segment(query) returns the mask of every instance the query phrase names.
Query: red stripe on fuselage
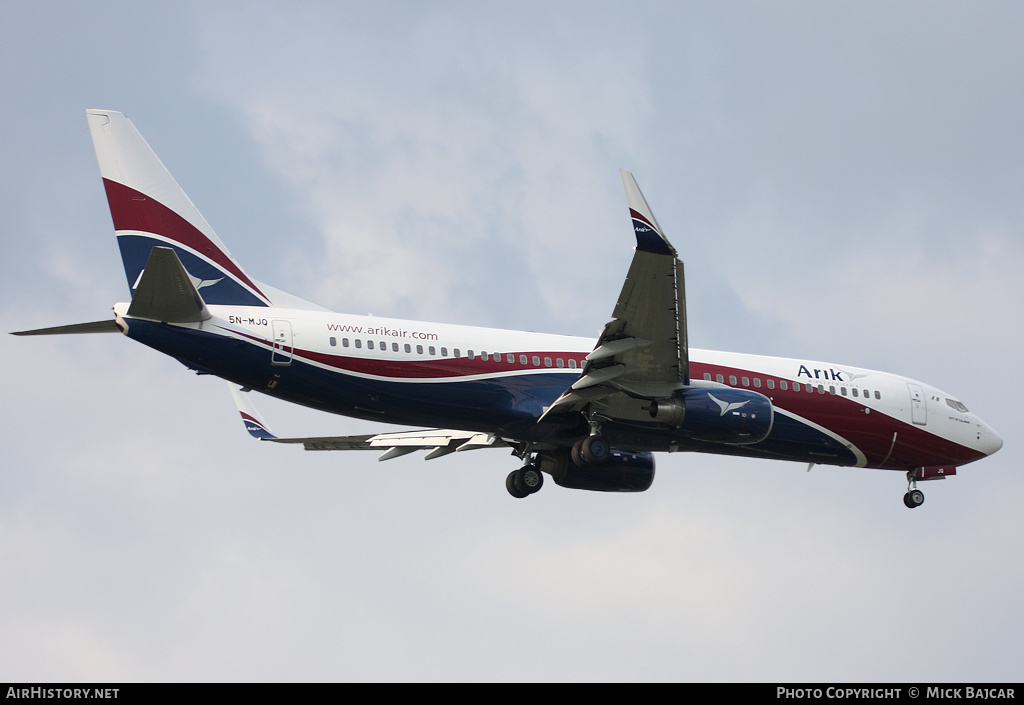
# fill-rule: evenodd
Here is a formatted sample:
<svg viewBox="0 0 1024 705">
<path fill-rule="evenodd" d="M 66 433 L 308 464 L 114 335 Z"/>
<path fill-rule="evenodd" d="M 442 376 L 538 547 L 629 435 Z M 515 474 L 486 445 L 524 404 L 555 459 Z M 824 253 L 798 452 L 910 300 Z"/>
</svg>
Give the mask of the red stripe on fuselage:
<svg viewBox="0 0 1024 705">
<path fill-rule="evenodd" d="M 290 352 L 298 357 L 324 365 L 337 371 L 365 374 L 396 379 L 416 380 L 453 378 L 509 372 L 542 371 L 580 374 L 586 353 L 547 352 L 528 352 L 502 353 L 500 362 L 493 359 L 498 353 L 492 353 L 487 361 L 477 357 L 440 358 L 409 360 L 392 360 L 376 358 L 367 358 L 318 352 L 294 348 L 283 347 L 282 352 Z M 544 357 L 552 359 L 576 359 L 578 368 L 560 368 L 543 366 Z M 240 331 L 223 328 L 270 348 L 273 342 Z M 528 364 L 520 364 L 519 355 L 527 355 Z M 531 359 L 536 356 L 542 361 L 540 366 L 533 365 Z M 507 362 L 507 354 L 514 354 L 515 362 Z"/>
<path fill-rule="evenodd" d="M 735 387 L 758 392 L 770 398 L 774 406 L 819 425 L 856 446 L 866 457 L 868 467 L 887 469 L 910 469 L 921 466 L 949 464 L 962 465 L 984 457 L 982 453 L 930 432 L 926 428 L 904 422 L 859 402 L 854 398 L 828 392 L 829 384 L 800 382 L 801 391 L 793 391 L 793 379 L 774 376 L 755 371 L 703 363 L 691 363 L 691 376 L 696 379 L 706 373 L 728 377 L 760 379 L 765 386 L 759 388 L 752 385 Z M 767 380 L 773 380 L 776 389 L 767 389 Z M 782 390 L 779 384 L 785 380 L 791 389 Z M 818 391 L 819 384 L 824 386 L 824 394 Z M 897 439 L 893 445 L 893 433 Z M 809 385 L 811 392 L 805 391 Z"/>
</svg>

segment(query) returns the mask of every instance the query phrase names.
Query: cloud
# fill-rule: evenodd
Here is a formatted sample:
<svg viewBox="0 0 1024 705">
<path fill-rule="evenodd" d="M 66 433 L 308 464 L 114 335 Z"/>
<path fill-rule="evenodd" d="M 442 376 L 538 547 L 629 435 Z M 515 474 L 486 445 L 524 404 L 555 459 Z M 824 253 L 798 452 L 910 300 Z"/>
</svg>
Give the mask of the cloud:
<svg viewBox="0 0 1024 705">
<path fill-rule="evenodd" d="M 579 290 L 563 277 L 566 262 L 577 271 L 603 270 L 610 234 L 620 253 L 615 271 L 626 266 L 631 238 L 615 167 L 638 143 L 636 123 L 645 112 L 643 86 L 629 83 L 640 63 L 596 49 L 597 36 L 563 34 L 568 13 L 558 13 L 525 44 L 510 41 L 487 13 L 413 12 L 397 27 L 346 25 L 330 35 L 310 32 L 307 12 L 282 16 L 274 39 L 283 49 L 271 57 L 260 50 L 261 23 L 224 16 L 217 21 L 233 23 L 232 40 L 225 46 L 215 22 L 208 28 L 207 59 L 211 66 L 205 89 L 239 112 L 270 165 L 288 181 L 300 209 L 324 236 L 322 253 L 297 258 L 318 272 L 317 298 L 330 305 L 385 314 L 469 317 L 491 325 L 511 325 L 494 316 L 496 299 L 521 302 L 522 309 L 561 311 L 571 324 Z M 251 80 L 240 80 L 223 55 L 248 56 Z M 619 217 L 610 228 L 602 204 L 614 193 Z M 478 291 L 495 285 L 492 295 L 480 299 Z M 600 305 L 610 310 L 610 297 Z"/>
</svg>

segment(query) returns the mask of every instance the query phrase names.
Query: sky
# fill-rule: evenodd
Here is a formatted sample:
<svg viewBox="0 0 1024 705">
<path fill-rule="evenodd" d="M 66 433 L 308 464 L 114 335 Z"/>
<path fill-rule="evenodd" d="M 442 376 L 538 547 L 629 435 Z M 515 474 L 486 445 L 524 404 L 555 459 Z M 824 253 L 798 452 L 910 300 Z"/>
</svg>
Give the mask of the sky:
<svg viewBox="0 0 1024 705">
<path fill-rule="evenodd" d="M 1024 294 L 1024 6 L 1014 2 L 194 2 L 0 2 L 0 331 L 102 319 L 128 295 L 84 114 L 88 107 L 127 113 L 248 274 L 335 311 L 596 337 L 609 317 L 635 244 L 617 169 L 630 169 L 685 264 L 690 345 L 887 370 L 928 382 L 960 399 L 1004 436 L 1004 449 L 942 481 L 924 484 L 925 505 L 907 511 L 901 473 L 684 454 L 661 455 L 653 488 L 636 496 L 570 491 L 553 485 L 520 502 L 503 485 L 518 460 L 490 449 L 426 462 L 416 455 L 378 464 L 375 454 L 316 453 L 255 442 L 244 432 L 225 385 L 118 335 L 0 339 L 4 461 L 0 484 L 0 681 L 766 681 L 1019 682 L 1024 674 L 1024 528 L 1016 404 L 1009 392 L 1024 346 L 1020 309 Z M 339 435 L 392 429 L 255 399 L 278 435 Z"/>
</svg>

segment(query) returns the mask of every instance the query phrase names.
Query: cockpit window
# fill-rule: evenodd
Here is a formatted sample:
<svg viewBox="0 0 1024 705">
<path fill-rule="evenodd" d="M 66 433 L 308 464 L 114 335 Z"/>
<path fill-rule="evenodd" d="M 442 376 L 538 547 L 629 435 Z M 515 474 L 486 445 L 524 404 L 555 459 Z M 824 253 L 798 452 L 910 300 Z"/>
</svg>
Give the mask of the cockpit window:
<svg viewBox="0 0 1024 705">
<path fill-rule="evenodd" d="M 952 408 L 962 413 L 967 413 L 968 411 L 967 407 L 961 402 L 950 398 L 946 398 L 946 403 Z"/>
</svg>

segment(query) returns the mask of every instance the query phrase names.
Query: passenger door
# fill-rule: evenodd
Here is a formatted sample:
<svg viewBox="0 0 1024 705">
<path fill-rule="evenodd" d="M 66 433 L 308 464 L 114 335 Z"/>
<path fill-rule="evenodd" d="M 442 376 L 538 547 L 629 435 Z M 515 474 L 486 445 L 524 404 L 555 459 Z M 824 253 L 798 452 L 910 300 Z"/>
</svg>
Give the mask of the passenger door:
<svg viewBox="0 0 1024 705">
<path fill-rule="evenodd" d="M 287 366 L 291 364 L 293 354 L 292 339 L 292 328 L 290 322 L 285 320 L 272 320 L 273 340 L 272 363 L 274 365 Z"/>
</svg>

